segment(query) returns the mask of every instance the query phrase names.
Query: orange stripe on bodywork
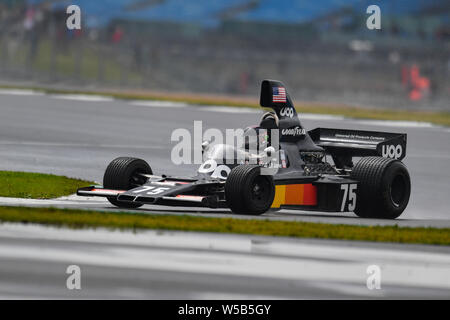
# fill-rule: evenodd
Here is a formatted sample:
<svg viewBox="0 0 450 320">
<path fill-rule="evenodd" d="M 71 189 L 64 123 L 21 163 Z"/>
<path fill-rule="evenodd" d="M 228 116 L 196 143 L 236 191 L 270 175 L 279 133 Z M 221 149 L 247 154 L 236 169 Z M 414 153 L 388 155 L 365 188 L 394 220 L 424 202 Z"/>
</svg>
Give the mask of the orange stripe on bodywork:
<svg viewBox="0 0 450 320">
<path fill-rule="evenodd" d="M 303 185 L 299 184 L 295 184 L 297 185 L 287 185 L 286 188 L 285 204 L 290 205 L 298 205 L 302 204 L 303 200 L 303 193 L 304 189 Z"/>
<path fill-rule="evenodd" d="M 279 208 L 281 204 L 282 205 L 283 205 L 285 201 L 285 197 L 286 185 L 276 185 L 275 188 L 275 195 L 274 200 L 271 207 L 274 208 Z"/>
<path fill-rule="evenodd" d="M 278 208 L 282 205 L 306 205 L 310 206 L 317 205 L 317 188 L 311 184 L 294 184 L 290 185 L 276 185 L 276 191 L 274 200 L 272 204 L 272 208 Z"/>
</svg>

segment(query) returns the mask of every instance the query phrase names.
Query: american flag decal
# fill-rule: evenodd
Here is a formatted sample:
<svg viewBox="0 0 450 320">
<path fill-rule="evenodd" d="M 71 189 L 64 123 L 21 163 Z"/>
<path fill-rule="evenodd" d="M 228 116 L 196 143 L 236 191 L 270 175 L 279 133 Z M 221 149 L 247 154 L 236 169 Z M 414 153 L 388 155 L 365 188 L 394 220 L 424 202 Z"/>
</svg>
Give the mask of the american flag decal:
<svg viewBox="0 0 450 320">
<path fill-rule="evenodd" d="M 286 103 L 286 89 L 283 87 L 273 87 L 273 102 L 276 103 Z"/>
</svg>

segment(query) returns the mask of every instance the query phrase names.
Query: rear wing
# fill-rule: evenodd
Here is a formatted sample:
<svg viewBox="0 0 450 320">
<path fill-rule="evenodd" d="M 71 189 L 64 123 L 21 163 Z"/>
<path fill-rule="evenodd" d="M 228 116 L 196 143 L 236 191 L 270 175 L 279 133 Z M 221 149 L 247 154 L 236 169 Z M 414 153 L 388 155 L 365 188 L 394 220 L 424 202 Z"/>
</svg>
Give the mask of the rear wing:
<svg viewBox="0 0 450 320">
<path fill-rule="evenodd" d="M 313 141 L 319 146 L 324 148 L 331 155 L 351 157 L 374 156 L 379 156 L 401 160 L 406 156 L 406 149 L 407 135 L 403 133 L 393 133 L 370 131 L 341 129 L 317 128 L 308 132 Z"/>
</svg>

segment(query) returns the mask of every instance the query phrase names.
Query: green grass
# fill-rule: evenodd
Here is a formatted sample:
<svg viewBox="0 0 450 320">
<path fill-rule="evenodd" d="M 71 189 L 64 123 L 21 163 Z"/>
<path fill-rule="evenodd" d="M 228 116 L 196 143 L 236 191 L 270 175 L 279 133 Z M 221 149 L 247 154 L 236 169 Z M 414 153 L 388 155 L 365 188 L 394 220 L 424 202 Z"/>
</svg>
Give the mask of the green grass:
<svg viewBox="0 0 450 320">
<path fill-rule="evenodd" d="M 340 225 L 300 222 L 292 222 L 268 220 L 254 220 L 227 218 L 196 217 L 185 215 L 165 215 L 112 212 L 102 212 L 49 208 L 0 207 L 0 222 L 36 223 L 40 224 L 74 228 L 95 228 L 100 227 L 124 229 L 149 229 L 228 233 L 277 236 L 305 238 L 337 239 L 367 241 L 443 245 L 450 246 L 450 229 L 424 228 L 415 228 L 391 226 L 366 226 Z"/>
<path fill-rule="evenodd" d="M 410 121 L 427 122 L 439 125 L 450 126 L 450 112 L 416 111 L 418 110 L 396 110 L 373 108 L 362 108 L 343 105 L 333 105 L 309 103 L 305 103 L 301 102 L 295 102 L 296 108 L 299 113 L 307 113 L 324 114 L 345 116 L 350 118 L 384 120 L 403 120 Z M 218 105 L 234 107 L 241 107 L 260 108 L 259 103 L 244 99 L 231 99 L 223 97 L 218 97 L 199 95 L 156 93 L 151 93 L 127 91 L 120 92 L 114 91 L 94 91 L 54 89 L 34 87 L 0 86 L 0 88 L 10 88 L 29 89 L 52 94 L 82 94 L 103 95 L 119 99 L 130 100 L 157 100 L 182 102 L 199 105 Z"/>
<path fill-rule="evenodd" d="M 44 199 L 55 198 L 65 196 L 75 193 L 78 188 L 94 184 L 92 182 L 69 178 L 62 176 L 58 176 L 46 174 L 22 172 L 18 172 L 0 171 L 0 197 L 7 197 L 23 198 Z"/>
</svg>

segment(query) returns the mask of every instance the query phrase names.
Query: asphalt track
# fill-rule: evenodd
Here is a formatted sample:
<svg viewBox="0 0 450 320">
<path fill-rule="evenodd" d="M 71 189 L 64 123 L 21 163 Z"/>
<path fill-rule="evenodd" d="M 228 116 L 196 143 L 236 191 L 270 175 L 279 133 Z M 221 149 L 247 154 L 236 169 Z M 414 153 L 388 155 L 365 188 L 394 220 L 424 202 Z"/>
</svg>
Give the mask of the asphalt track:
<svg viewBox="0 0 450 320">
<path fill-rule="evenodd" d="M 0 298 L 110 298 L 183 299 L 334 298 L 450 298 L 450 256 L 448 247 L 399 245 L 341 241 L 327 241 L 250 236 L 151 231 L 139 233 L 58 229 L 35 226 L 4 224 L 0 226 Z M 168 103 L 115 101 L 102 97 L 68 96 L 50 96 L 23 91 L 0 91 L 0 170 L 44 172 L 101 181 L 104 170 L 111 159 L 123 155 L 140 157 L 148 160 L 155 172 L 182 175 L 191 174 L 196 168 L 175 166 L 170 162 L 171 132 L 178 128 L 192 129 L 194 120 L 203 120 L 204 128 L 237 128 L 256 123 L 260 114 L 255 110 L 214 107 L 193 107 Z M 450 227 L 449 206 L 449 129 L 414 123 L 360 121 L 313 115 L 301 115 L 305 128 L 328 127 L 408 132 L 408 148 L 405 162 L 411 172 L 413 188 L 409 207 L 399 220 L 359 219 L 350 213 L 340 214 L 314 213 L 284 210 L 255 218 L 359 224 Z M 0 205 L 50 206 L 118 211 L 102 199 L 72 197 L 54 200 L 0 199 Z M 144 206 L 139 213 L 185 214 L 252 219 L 256 217 L 236 216 L 225 210 L 203 210 Z M 66 289 L 66 267 L 72 264 L 80 265 L 82 272 L 82 290 Z M 381 267 L 381 290 L 370 290 L 366 287 L 367 267 L 374 264 Z"/>
<path fill-rule="evenodd" d="M 2 224 L 0 228 L 0 299 L 200 299 L 328 299 L 339 298 L 392 299 L 405 298 L 448 299 L 450 295 L 450 252 L 448 247 L 438 247 L 327 241 L 268 237 L 148 231 L 136 233 L 119 231 L 91 230 L 71 230 L 11 224 Z M 68 290 L 66 284 L 69 275 L 65 273 L 69 265 L 77 265 L 80 269 L 81 290 Z M 380 269 L 380 289 L 368 289 L 368 266 L 377 265 Z"/>
<path fill-rule="evenodd" d="M 185 105 L 151 101 L 145 102 L 118 101 L 103 97 L 89 96 L 51 96 L 23 91 L 0 91 L 0 170 L 32 171 L 59 174 L 93 180 L 101 182 L 103 173 L 108 163 L 117 156 L 133 156 L 147 159 L 156 174 L 189 175 L 194 173 L 197 166 L 176 166 L 170 160 L 171 149 L 176 143 L 171 141 L 171 132 L 179 127 L 192 130 L 194 121 L 203 120 L 203 130 L 210 128 L 220 129 L 245 127 L 257 123 L 261 114 L 261 110 L 218 107 L 190 107 Z M 412 195 L 407 209 L 397 222 L 403 225 L 448 226 L 450 219 L 450 171 L 447 164 L 450 159 L 450 129 L 423 124 L 400 122 L 353 120 L 314 115 L 300 115 L 303 125 L 308 129 L 319 127 L 329 127 L 404 132 L 408 134 L 407 156 L 404 161 L 408 167 L 412 178 Z M 333 214 L 304 212 L 283 210 L 275 216 L 295 219 L 316 220 L 322 222 L 339 223 L 343 221 L 359 224 L 383 224 L 390 223 L 380 220 L 357 219 L 353 213 Z M 146 206 L 140 212 L 191 213 L 192 209 L 180 208 L 176 210 Z M 78 206 L 82 208 L 99 208 L 98 202 L 82 201 Z M 224 211 L 207 210 L 209 214 L 220 213 Z M 106 203 L 105 208 L 116 210 Z M 194 210 L 202 213 L 206 210 Z"/>
</svg>

